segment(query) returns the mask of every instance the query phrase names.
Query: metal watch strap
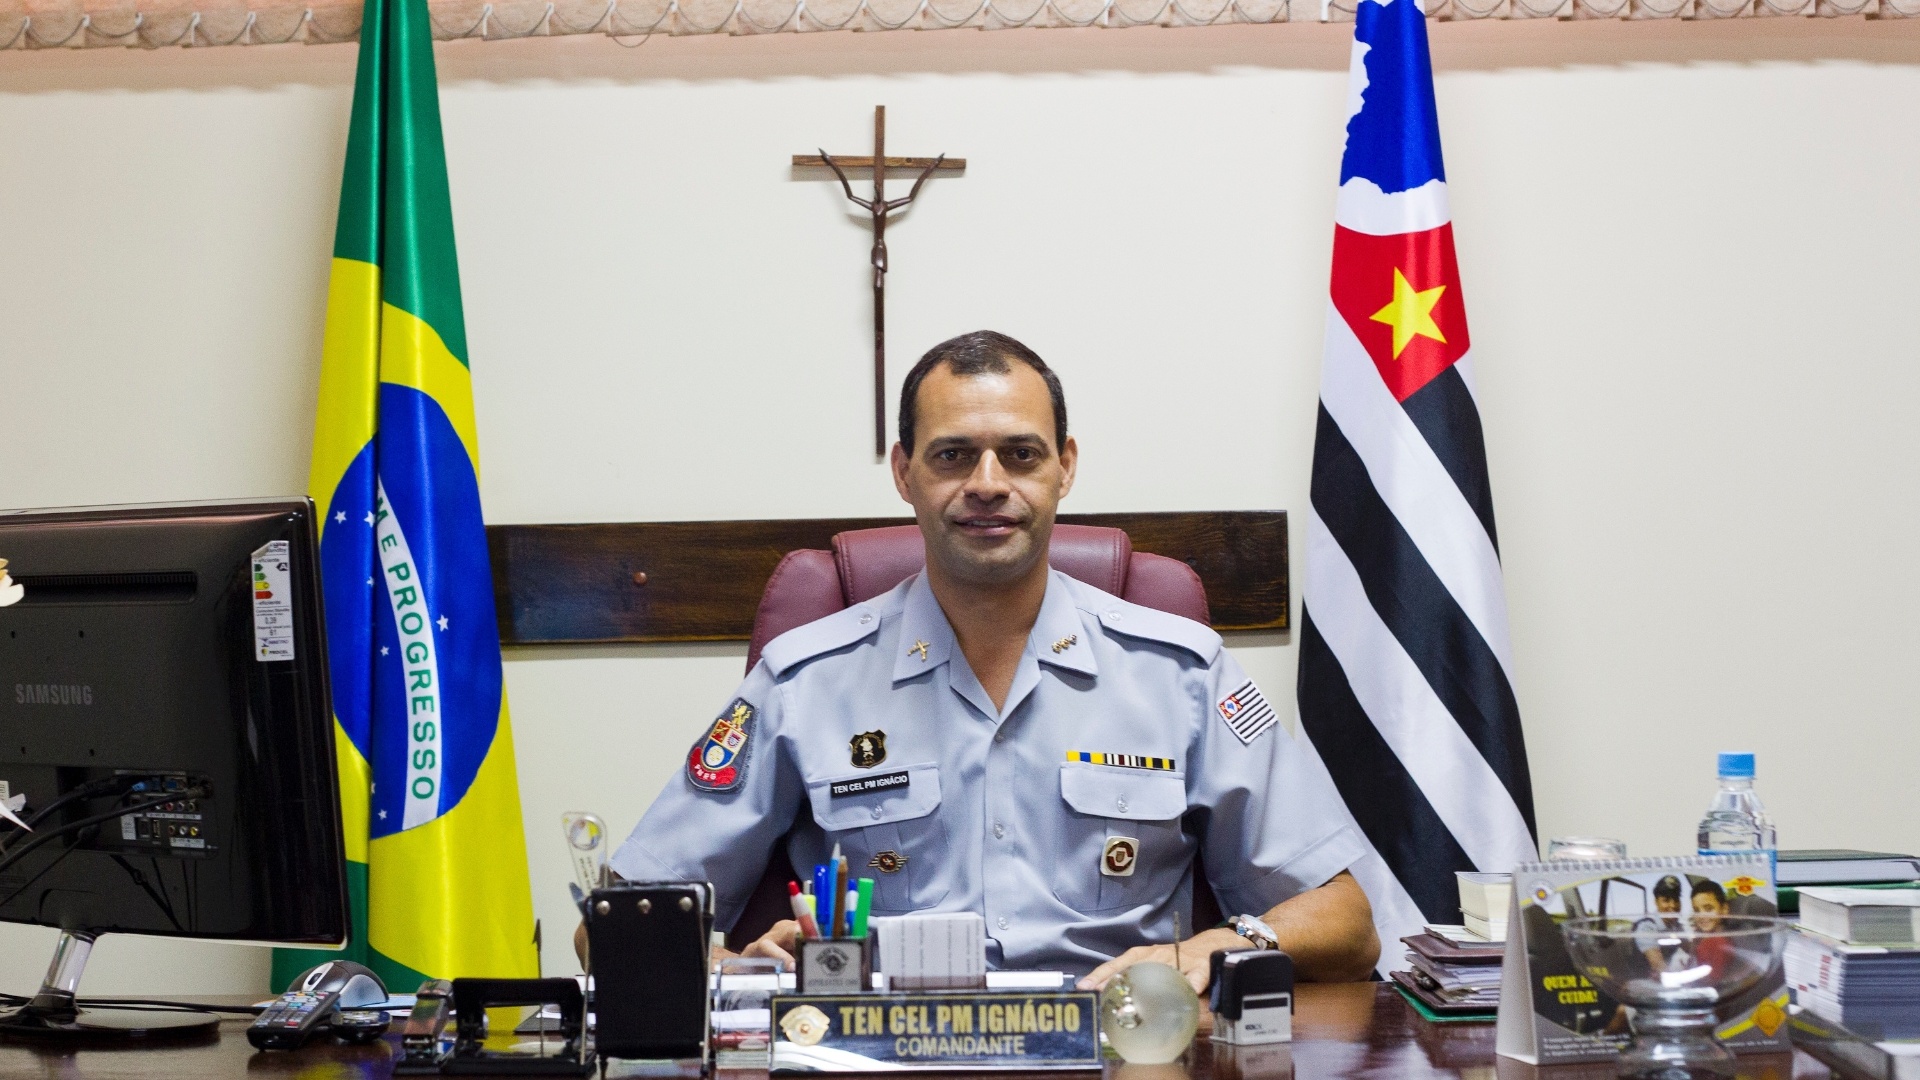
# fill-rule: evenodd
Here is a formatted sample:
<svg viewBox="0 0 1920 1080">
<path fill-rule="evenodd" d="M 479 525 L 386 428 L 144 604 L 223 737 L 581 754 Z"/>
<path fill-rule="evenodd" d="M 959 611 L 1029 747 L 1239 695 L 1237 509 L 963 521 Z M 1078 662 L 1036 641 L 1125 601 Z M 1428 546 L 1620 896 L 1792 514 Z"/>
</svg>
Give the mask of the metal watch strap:
<svg viewBox="0 0 1920 1080">
<path fill-rule="evenodd" d="M 1271 927 L 1262 920 L 1252 915 L 1242 914 L 1232 917 L 1230 923 L 1235 932 L 1260 949 L 1278 949 L 1277 937 Z"/>
</svg>

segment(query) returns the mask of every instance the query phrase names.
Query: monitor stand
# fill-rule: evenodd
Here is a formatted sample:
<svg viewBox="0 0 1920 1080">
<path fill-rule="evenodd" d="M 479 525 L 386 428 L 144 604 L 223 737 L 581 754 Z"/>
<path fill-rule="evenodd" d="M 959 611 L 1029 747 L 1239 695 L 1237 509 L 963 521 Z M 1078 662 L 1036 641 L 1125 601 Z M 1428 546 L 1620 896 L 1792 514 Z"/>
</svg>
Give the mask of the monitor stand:
<svg viewBox="0 0 1920 1080">
<path fill-rule="evenodd" d="M 220 1019 L 215 1015 L 199 1011 L 79 1007 L 75 992 L 97 934 L 82 932 L 62 932 L 42 987 L 27 1005 L 0 1011 L 0 1036 L 57 1039 L 120 1040 L 193 1037 L 213 1034 Z"/>
</svg>

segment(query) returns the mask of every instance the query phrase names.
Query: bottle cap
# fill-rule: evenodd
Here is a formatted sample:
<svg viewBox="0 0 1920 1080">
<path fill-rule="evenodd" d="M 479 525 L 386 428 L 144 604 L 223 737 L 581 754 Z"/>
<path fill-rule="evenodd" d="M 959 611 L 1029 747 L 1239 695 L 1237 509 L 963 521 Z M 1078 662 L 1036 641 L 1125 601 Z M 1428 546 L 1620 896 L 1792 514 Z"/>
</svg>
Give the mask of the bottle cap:
<svg viewBox="0 0 1920 1080">
<path fill-rule="evenodd" d="M 1721 752 L 1718 756 L 1718 775 L 1722 778 L 1753 778 L 1755 774 L 1755 755 L 1750 752 Z"/>
</svg>

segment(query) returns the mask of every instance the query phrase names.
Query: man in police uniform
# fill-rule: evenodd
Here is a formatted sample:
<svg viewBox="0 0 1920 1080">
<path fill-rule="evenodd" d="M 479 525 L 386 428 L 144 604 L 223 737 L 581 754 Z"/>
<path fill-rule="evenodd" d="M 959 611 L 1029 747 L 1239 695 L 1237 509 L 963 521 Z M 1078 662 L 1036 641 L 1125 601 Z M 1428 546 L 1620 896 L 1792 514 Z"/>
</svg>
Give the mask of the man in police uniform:
<svg viewBox="0 0 1920 1080">
<path fill-rule="evenodd" d="M 1359 834 L 1310 743 L 1293 735 L 1208 626 L 1126 602 L 1049 568 L 1046 557 L 1057 505 L 1073 484 L 1077 457 L 1057 376 L 1023 344 L 983 331 L 936 345 L 905 379 L 891 470 L 926 539 L 927 568 L 890 592 L 777 637 L 611 861 L 626 879 L 708 880 L 716 884 L 719 925 L 736 921 L 778 841 L 799 823 L 787 851 L 797 868 L 824 862 L 837 844 L 856 874 L 875 878 L 874 912 L 975 911 L 985 915 L 991 965 L 1069 970 L 1094 987 L 1134 961 L 1172 958 L 1174 916 L 1191 910 L 1191 862 L 1199 849 L 1222 906 L 1249 915 L 1236 930 L 1206 929 L 1181 948 L 1181 961 L 1196 988 L 1205 987 L 1208 954 L 1222 947 L 1278 946 L 1292 954 L 1301 978 L 1364 979 L 1379 955 L 1368 902 L 1346 869 L 1364 852 Z M 796 926 L 783 921 L 746 951 L 786 959 Z"/>
</svg>

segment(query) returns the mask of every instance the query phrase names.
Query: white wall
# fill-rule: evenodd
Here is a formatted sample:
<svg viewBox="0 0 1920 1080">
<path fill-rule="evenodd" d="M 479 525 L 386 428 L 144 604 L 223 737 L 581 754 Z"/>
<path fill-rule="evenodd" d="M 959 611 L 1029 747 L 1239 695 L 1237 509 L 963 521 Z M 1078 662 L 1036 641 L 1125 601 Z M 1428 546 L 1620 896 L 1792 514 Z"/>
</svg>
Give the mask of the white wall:
<svg viewBox="0 0 1920 1080">
<path fill-rule="evenodd" d="M 889 104 L 893 151 L 967 155 L 965 178 L 937 180 L 892 235 L 895 373 L 939 337 L 987 325 L 1024 337 L 1063 372 L 1085 456 L 1073 510 L 1304 508 L 1345 79 L 1346 28 L 1299 25 L 1198 30 L 967 32 L 658 40 L 632 51 L 600 38 L 441 46 L 439 57 L 491 521 L 508 522 L 853 515 L 899 512 L 869 441 L 865 229 L 828 184 L 790 178 L 792 152 L 861 152 L 874 103 Z M 1920 690 L 1915 687 L 1920 373 L 1911 252 L 1920 248 L 1920 24 L 1792 20 L 1673 24 L 1448 24 L 1434 28 L 1440 99 L 1542 833 L 1603 832 L 1648 855 L 1686 850 L 1719 747 L 1761 750 L 1761 786 L 1788 845 L 1920 848 L 1909 780 L 1920 765 Z M 354 58 L 352 46 L 0 55 L 0 507 L 278 494 L 304 485 L 325 277 Z M 741 646 L 513 650 L 508 666 L 538 907 L 549 928 L 548 970 L 572 970 L 558 813 L 593 808 L 625 831 L 740 673 Z M 86 985 L 97 991 L 206 992 L 264 989 L 264 951 L 106 939 Z M 0 927 L 0 987 L 19 993 L 39 978 L 51 934 Z M 1269 634 L 1233 643 L 1276 699 L 1292 686 L 1292 638 Z"/>
</svg>

